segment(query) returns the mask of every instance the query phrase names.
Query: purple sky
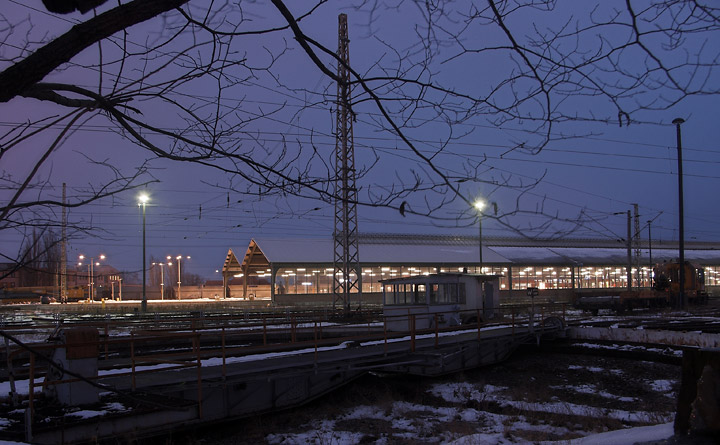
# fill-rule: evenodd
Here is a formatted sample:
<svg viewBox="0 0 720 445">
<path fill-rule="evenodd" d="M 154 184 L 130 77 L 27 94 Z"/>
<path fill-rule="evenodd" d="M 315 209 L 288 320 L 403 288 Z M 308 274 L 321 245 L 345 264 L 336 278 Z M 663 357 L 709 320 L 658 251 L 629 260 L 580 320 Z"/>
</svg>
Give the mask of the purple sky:
<svg viewBox="0 0 720 445">
<path fill-rule="evenodd" d="M 484 195 L 504 213 L 518 207 L 529 212 L 539 208 L 570 221 L 581 212 L 587 219 L 571 236 L 618 239 L 625 236 L 626 217 L 613 215 L 639 203 L 642 226 L 652 219 L 653 239 L 677 239 L 677 168 L 674 118 L 684 117 L 683 136 L 686 236 L 688 240 L 720 240 L 718 198 L 720 151 L 720 128 L 717 124 L 720 100 L 713 94 L 687 98 L 665 111 L 634 113 L 632 125 L 619 127 L 617 119 L 606 122 L 560 122 L 551 130 L 554 138 L 537 156 L 510 149 L 522 141 L 530 144 L 538 138 L 532 118 L 496 126 L 495 116 L 481 115 L 451 127 L 435 121 L 407 129 L 407 133 L 422 150 L 430 150 L 452 135 L 456 137 L 433 159 L 445 172 L 458 172 L 464 159 L 486 160 L 479 174 L 482 181 L 459 185 L 465 197 Z M 157 182 L 146 188 L 151 197 L 146 216 L 148 256 L 191 255 L 185 269 L 212 279 L 229 248 L 244 249 L 252 237 L 329 237 L 333 229 L 333 207 L 318 200 L 273 196 L 259 199 L 224 190 L 239 180 L 207 167 L 153 159 L 148 166 Z M 254 119 L 235 139 L 247 148 L 259 141 L 277 149 L 285 136 L 289 145 L 312 142 L 322 158 L 330 165 L 334 147 L 332 103 L 302 107 L 308 102 L 317 102 L 325 88 L 331 95 L 336 87 L 308 59 L 288 30 L 238 41 L 232 49 L 254 67 L 264 66 L 287 45 L 287 52 L 273 65 L 274 78 L 261 70 L 228 91 L 221 101 L 221 110 L 236 113 L 239 119 Z M 416 54 L 425 12 L 408 3 L 396 10 L 371 11 L 367 4 L 357 11 L 326 4 L 299 25 L 310 36 L 333 50 L 337 47 L 337 12 L 349 13 L 351 66 L 369 76 L 380 74 L 379 66 L 397 66 L 394 50 Z M 103 115 L 97 115 L 70 135 L 42 168 L 38 178 L 50 180 L 49 186 L 29 191 L 22 199 L 60 196 L 62 182 L 67 183 L 69 198 L 78 198 L 107 179 L 110 171 L 87 160 L 104 161 L 127 173 L 148 158 L 148 153 L 117 134 Z M 108 263 L 123 271 L 141 269 L 141 220 L 134 190 L 70 211 L 69 220 L 90 223 L 94 237 L 87 236 L 71 240 L 68 254 L 70 261 L 79 255 L 108 255 Z M 380 113 L 369 101 L 356 105 L 355 139 L 356 161 L 360 167 L 370 165 L 376 154 L 381 161 L 358 184 L 362 190 L 410 179 L 410 169 L 428 170 L 397 137 L 379 127 Z M 485 98 L 490 88 L 516 73 L 516 63 L 506 51 L 457 57 L 459 47 L 440 34 L 447 44 L 438 48 L 429 68 L 437 82 Z M 60 16 L 45 14 L 39 0 L 28 6 L 11 1 L 4 12 L 8 21 L 21 24 L 12 35 L 5 29 L 0 67 L 5 68 L 29 34 L 34 43 L 63 33 L 74 21 L 88 18 L 79 14 Z M 359 207 L 360 232 L 425 233 L 475 235 L 478 228 L 469 218 L 454 228 L 432 218 L 400 215 L 396 210 Z M 58 132 L 38 136 L 2 158 L 0 165 L 4 177 L 22 178 Z M 65 110 L 29 98 L 0 104 L 0 121 L 5 132 L 18 122 L 61 113 Z M 585 6 L 574 5 L 575 11 L 559 10 L 540 21 L 533 11 L 522 12 L 507 23 L 518 36 L 530 35 L 534 29 L 555 28 L 571 17 L 587 17 Z M 553 102 L 566 115 L 612 117 L 616 112 L 608 101 L 597 97 L 573 96 Z M 467 28 L 461 37 L 466 48 L 508 44 L 496 25 L 487 25 Z M 248 5 L 246 26 L 254 29 L 283 23 L 280 13 L 268 5 Z M 183 123 L 159 103 L 139 102 L 147 119 L 160 126 L 180 129 Z M 98 72 L 70 66 L 45 80 L 97 86 Z M 199 103 L 213 102 L 213 81 L 201 80 L 182 87 Z M 156 20 L 131 29 L 131 41 L 153 40 L 163 23 Z M 7 229 L 0 233 L 3 254 L 12 257 L 22 239 L 18 231 Z M 659 98 L 672 99 L 672 92 L 648 89 L 627 101 L 650 104 Z M 512 184 L 528 184 L 542 177 L 539 185 L 523 194 L 493 185 L 509 178 Z M 488 217 L 482 225 L 486 236 L 516 235 Z M 467 212 L 465 203 L 458 200 L 432 216 L 452 218 Z M 535 218 L 522 215 L 505 221 L 531 235 Z M 695 45 L 689 36 L 687 47 L 668 56 L 668 62 L 709 49 Z M 97 48 L 73 59 L 77 64 L 97 62 Z M 707 72 L 712 87 L 718 92 L 717 73 Z M 412 116 L 419 121 L 433 113 L 422 109 Z M 408 196 L 410 204 L 419 206 L 424 196 Z M 105 58 L 112 59 L 112 45 L 105 44 Z M 571 226 L 558 221 L 553 227 L 563 231 Z M 634 60 L 621 60 L 622 66 L 634 68 Z M 507 94 L 494 97 L 497 104 L 511 97 Z M 580 43 L 590 49 L 595 44 L 590 38 Z M 530 105 L 522 111 L 530 116 L 537 112 Z M 609 42 L 623 37 L 614 34 L 604 36 Z M 21 21 L 30 16 L 34 28 Z M 213 111 L 206 103 L 200 113 Z M 582 136 L 562 140 L 561 135 Z M 408 76 L 423 74 L 411 70 Z"/>
</svg>

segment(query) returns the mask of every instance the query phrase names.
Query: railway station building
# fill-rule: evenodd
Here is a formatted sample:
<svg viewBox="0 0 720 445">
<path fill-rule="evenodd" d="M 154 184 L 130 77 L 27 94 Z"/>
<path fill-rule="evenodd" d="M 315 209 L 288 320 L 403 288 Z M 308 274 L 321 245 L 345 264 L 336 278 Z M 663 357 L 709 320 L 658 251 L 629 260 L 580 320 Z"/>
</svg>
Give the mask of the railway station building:
<svg viewBox="0 0 720 445">
<path fill-rule="evenodd" d="M 499 275 L 501 299 L 523 300 L 529 287 L 539 288 L 541 298 L 567 302 L 576 292 L 628 287 L 628 266 L 633 288 L 652 287 L 652 266 L 656 263 L 676 260 L 679 254 L 677 242 L 655 241 L 650 246 L 646 240 L 630 249 L 617 240 L 582 239 L 532 240 L 517 238 L 482 238 L 482 268 L 480 268 L 480 245 L 478 237 L 457 236 L 378 234 L 361 234 L 358 239 L 363 303 L 377 304 L 381 302 L 382 289 L 379 280 L 442 272 L 463 272 Z M 252 239 L 247 247 L 229 249 L 222 270 L 225 296 L 246 299 L 268 299 L 280 303 L 332 303 L 334 245 L 331 237 L 311 239 Z M 692 242 L 685 243 L 685 259 L 704 268 L 706 288 L 711 294 L 720 292 L 720 243 Z M 242 284 L 228 285 L 233 278 L 242 280 Z"/>
</svg>

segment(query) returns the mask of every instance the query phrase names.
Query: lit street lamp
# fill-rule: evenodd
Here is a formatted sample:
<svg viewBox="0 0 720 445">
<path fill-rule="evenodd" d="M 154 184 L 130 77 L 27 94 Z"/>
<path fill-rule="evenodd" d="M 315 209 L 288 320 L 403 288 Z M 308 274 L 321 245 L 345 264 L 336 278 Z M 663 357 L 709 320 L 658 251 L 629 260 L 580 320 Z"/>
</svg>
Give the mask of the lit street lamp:
<svg viewBox="0 0 720 445">
<path fill-rule="evenodd" d="M 89 292 L 88 297 L 91 302 L 94 302 L 94 266 L 100 266 L 100 262 L 95 262 L 95 258 L 91 257 L 88 265 L 88 284 Z M 81 259 L 77 266 L 81 266 L 83 265 L 82 261 L 87 257 L 81 254 L 78 258 Z M 98 259 L 103 260 L 107 257 L 104 255 L 100 255 Z"/>
<path fill-rule="evenodd" d="M 142 295 L 142 301 L 141 308 L 142 312 L 146 312 L 147 308 L 146 283 L 146 229 L 145 225 L 146 205 L 150 198 L 145 194 L 141 194 L 138 198 L 139 201 L 138 206 L 142 206 L 142 262 L 143 266 Z"/>
<path fill-rule="evenodd" d="M 482 273 L 483 262 L 482 247 L 482 210 L 486 207 L 486 203 L 483 199 L 479 199 L 475 201 L 474 206 L 478 213 L 479 240 L 479 273 Z"/>
<path fill-rule="evenodd" d="M 161 263 L 153 262 L 152 265 L 153 266 L 157 265 L 160 266 L 161 274 L 160 286 L 161 290 L 161 300 L 164 300 L 164 270 L 163 266 L 167 265 L 168 266 L 172 266 L 172 262 L 165 263 Z"/>
<path fill-rule="evenodd" d="M 181 261 L 183 258 L 182 254 L 175 257 L 176 261 L 177 259 L 178 277 L 178 292 L 177 299 L 180 300 L 181 298 Z M 168 261 L 169 260 L 173 259 L 172 258 L 171 256 L 167 256 Z M 188 259 L 192 258 L 189 255 L 184 258 Z"/>
</svg>

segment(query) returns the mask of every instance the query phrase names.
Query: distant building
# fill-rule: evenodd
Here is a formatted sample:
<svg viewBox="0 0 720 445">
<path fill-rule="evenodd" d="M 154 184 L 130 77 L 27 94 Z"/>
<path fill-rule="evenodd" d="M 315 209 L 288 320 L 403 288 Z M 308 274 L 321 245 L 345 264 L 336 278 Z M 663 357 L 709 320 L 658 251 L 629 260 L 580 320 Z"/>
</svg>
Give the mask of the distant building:
<svg viewBox="0 0 720 445">
<path fill-rule="evenodd" d="M 359 257 L 361 262 L 363 299 L 377 300 L 382 290 L 379 280 L 390 278 L 442 272 L 468 272 L 500 275 L 500 293 L 506 297 L 524 296 L 527 287 L 538 287 L 545 296 L 561 298 L 581 289 L 626 288 L 627 284 L 628 251 L 626 246 L 615 240 L 583 239 L 531 240 L 516 238 L 483 238 L 482 270 L 479 269 L 479 243 L 477 237 L 452 236 L 365 234 L 359 237 Z M 297 300 L 312 296 L 309 300 L 326 302 L 331 301 L 333 281 L 333 242 L 331 238 L 307 239 L 256 239 L 252 240 L 247 248 L 229 249 L 223 268 L 225 295 L 243 298 L 267 298 L 281 302 L 291 295 Z M 652 262 L 672 261 L 678 257 L 677 243 L 655 240 L 652 246 L 641 243 L 638 256 L 633 248 L 631 265 L 632 287 L 650 287 L 652 283 L 650 252 L 652 248 Z M 705 267 L 706 284 L 711 291 L 720 288 L 720 243 L 685 242 L 685 259 Z M 242 288 L 228 285 L 232 277 L 243 278 Z"/>
<path fill-rule="evenodd" d="M 5 290 L 35 288 L 51 295 L 59 295 L 60 278 L 57 266 L 49 269 L 39 268 L 17 267 L 16 263 L 1 263 L 0 268 L 0 288 Z M 77 290 L 73 294 L 84 294 L 83 298 L 89 295 L 88 289 L 91 281 L 94 285 L 96 297 L 101 298 L 106 294 L 110 294 L 114 282 L 118 281 L 120 277 L 119 271 L 110 265 L 102 264 L 92 269 L 92 280 L 89 268 L 85 266 L 68 266 L 66 273 L 66 282 L 68 290 Z"/>
<path fill-rule="evenodd" d="M 15 263 L 0 263 L 0 289 L 10 289 L 18 287 L 18 271 L 15 270 Z"/>
</svg>

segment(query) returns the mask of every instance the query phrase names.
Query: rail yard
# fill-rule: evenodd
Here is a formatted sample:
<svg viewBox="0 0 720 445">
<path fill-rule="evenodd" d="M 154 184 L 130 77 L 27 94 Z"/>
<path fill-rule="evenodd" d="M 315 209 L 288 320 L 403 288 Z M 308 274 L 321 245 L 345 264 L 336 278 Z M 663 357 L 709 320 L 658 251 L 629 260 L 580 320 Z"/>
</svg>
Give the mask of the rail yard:
<svg viewBox="0 0 720 445">
<path fill-rule="evenodd" d="M 415 313 L 403 316 L 407 331 L 388 331 L 389 320 L 378 310 L 359 311 L 349 315 L 325 309 L 312 311 L 235 305 L 197 305 L 140 313 L 131 305 L 24 305 L 3 311 L 2 330 L 5 344 L 2 360 L 8 365 L 0 377 L 4 391 L 0 416 L 7 420 L 0 434 L 1 438 L 39 443 L 81 443 L 91 440 L 131 441 L 166 434 L 179 428 L 195 429 L 210 424 L 303 405 L 360 378 L 368 372 L 435 377 L 499 363 L 524 344 L 589 349 L 588 343 L 618 351 L 612 344 L 639 345 L 638 335 L 653 332 L 684 334 L 673 337 L 666 334 L 655 355 L 679 362 L 682 349 L 718 346 L 720 312 L 715 302 L 688 312 L 665 311 L 636 311 L 630 315 L 590 317 L 565 305 L 501 306 L 490 321 L 446 327 L 436 321 L 421 330 Z M 80 407 L 100 414 L 86 418 L 69 415 Z M 584 338 L 575 332 L 593 332 L 594 339 Z"/>
</svg>

